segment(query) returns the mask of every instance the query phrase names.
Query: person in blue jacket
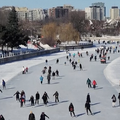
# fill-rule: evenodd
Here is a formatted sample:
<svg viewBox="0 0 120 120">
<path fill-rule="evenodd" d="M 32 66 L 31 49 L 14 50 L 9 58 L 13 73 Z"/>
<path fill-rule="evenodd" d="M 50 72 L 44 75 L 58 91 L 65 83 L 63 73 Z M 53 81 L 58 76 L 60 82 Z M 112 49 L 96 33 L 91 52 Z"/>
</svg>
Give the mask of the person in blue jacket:
<svg viewBox="0 0 120 120">
<path fill-rule="evenodd" d="M 43 83 L 43 78 L 42 74 L 40 78 L 41 84 Z"/>
<path fill-rule="evenodd" d="M 6 84 L 4 80 L 2 80 L 2 85 L 4 90 L 6 88 Z"/>
</svg>

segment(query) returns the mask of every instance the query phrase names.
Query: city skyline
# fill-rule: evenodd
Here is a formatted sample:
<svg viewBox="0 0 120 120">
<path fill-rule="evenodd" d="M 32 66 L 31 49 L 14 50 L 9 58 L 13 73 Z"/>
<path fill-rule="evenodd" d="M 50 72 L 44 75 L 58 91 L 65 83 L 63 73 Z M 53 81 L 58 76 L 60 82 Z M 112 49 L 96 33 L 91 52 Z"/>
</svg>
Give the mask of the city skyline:
<svg viewBox="0 0 120 120">
<path fill-rule="evenodd" d="M 119 4 L 120 2 L 117 0 L 112 1 L 104 0 L 99 0 L 101 1 L 95 0 L 84 1 L 78 0 L 69 0 L 69 2 L 67 1 L 62 0 L 58 1 L 54 0 L 50 0 L 50 2 L 47 0 L 28 0 L 30 1 L 26 0 L 8 0 L 10 1 L 6 0 L 1 0 L 1 5 L 0 7 L 7 6 L 23 7 L 27 7 L 29 9 L 40 8 L 44 9 L 48 9 L 53 7 L 62 6 L 65 4 L 66 5 L 70 5 L 74 7 L 76 9 L 80 9 L 85 10 L 85 8 L 90 6 L 93 4 L 91 3 L 101 2 L 105 3 L 106 11 L 106 16 L 110 16 L 110 8 L 113 6 L 118 6 L 119 10 L 120 8 L 120 4 Z"/>
</svg>

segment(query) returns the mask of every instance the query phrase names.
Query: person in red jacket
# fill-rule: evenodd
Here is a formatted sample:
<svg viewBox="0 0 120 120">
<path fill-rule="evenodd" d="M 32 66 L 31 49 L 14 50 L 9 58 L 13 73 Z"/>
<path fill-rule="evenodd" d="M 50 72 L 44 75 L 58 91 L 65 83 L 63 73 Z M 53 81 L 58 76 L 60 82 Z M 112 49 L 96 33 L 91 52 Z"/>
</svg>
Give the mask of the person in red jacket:
<svg viewBox="0 0 120 120">
<path fill-rule="evenodd" d="M 94 90 L 95 89 L 97 84 L 95 80 L 94 79 L 92 83 L 93 85 Z"/>
</svg>

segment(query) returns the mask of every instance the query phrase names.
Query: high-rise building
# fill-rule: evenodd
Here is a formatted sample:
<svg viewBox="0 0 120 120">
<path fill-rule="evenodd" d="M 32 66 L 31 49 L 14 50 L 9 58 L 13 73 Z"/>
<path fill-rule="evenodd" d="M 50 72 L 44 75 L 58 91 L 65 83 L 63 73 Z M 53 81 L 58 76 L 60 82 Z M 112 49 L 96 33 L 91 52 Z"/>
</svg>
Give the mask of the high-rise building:
<svg viewBox="0 0 120 120">
<path fill-rule="evenodd" d="M 106 16 L 106 6 L 105 8 L 104 3 L 100 2 L 96 3 L 92 3 L 92 6 L 88 7 L 90 8 L 85 8 L 85 12 L 86 16 L 85 14 L 86 18 L 86 19 L 97 20 L 101 20 L 99 21 L 104 20 L 105 20 Z"/>
<path fill-rule="evenodd" d="M 117 6 L 113 6 L 112 8 L 111 6 L 110 13 L 110 17 L 111 19 L 115 19 L 119 17 L 119 10 Z"/>
<path fill-rule="evenodd" d="M 15 7 L 16 13 L 17 11 L 18 19 L 23 20 L 27 20 L 27 16 L 28 8 L 24 7 L 19 8 L 21 7 Z"/>
<path fill-rule="evenodd" d="M 55 8 L 56 7 L 54 7 L 50 9 L 49 10 L 49 17 L 54 18 L 59 18 L 63 17 L 68 16 L 69 11 L 68 8 L 63 8 L 63 6 L 59 6 Z"/>
</svg>

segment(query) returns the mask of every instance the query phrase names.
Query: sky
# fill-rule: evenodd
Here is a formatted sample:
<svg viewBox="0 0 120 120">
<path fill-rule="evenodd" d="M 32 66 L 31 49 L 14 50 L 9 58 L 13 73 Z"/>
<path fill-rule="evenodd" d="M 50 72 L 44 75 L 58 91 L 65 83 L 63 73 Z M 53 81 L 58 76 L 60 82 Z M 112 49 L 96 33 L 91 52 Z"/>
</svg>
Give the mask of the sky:
<svg viewBox="0 0 120 120">
<path fill-rule="evenodd" d="M 58 6 L 63 6 L 65 4 L 74 6 L 77 9 L 83 9 L 83 11 L 85 7 L 88 7 L 92 5 L 90 4 L 97 2 L 101 2 L 105 3 L 107 14 L 108 17 L 109 15 L 109 10 L 111 7 L 112 6 L 118 6 L 120 9 L 120 4 L 119 0 L 99 0 L 101 1 L 95 0 L 0 0 L 1 4 L 0 2 L 0 7 L 5 6 L 11 6 L 24 7 L 28 7 L 29 9 L 40 8 L 46 9 Z"/>
</svg>

